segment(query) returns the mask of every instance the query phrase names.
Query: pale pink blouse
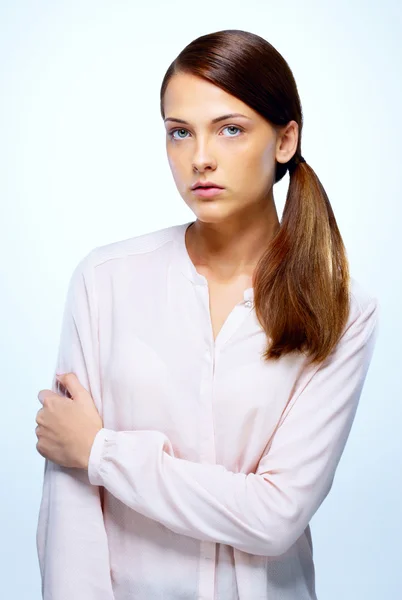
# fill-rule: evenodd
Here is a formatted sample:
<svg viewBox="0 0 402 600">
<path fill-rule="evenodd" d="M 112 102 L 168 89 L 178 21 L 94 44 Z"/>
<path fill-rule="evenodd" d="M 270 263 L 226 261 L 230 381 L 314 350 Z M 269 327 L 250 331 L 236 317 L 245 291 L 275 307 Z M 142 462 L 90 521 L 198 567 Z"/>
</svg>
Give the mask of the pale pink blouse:
<svg viewBox="0 0 402 600">
<path fill-rule="evenodd" d="M 260 356 L 266 345 L 266 335 L 255 316 L 252 287 L 244 291 L 244 298 L 232 310 L 214 342 L 210 317 L 207 279 L 197 272 L 187 252 L 184 235 L 189 222 L 95 248 L 80 261 L 71 276 L 64 312 L 59 351 L 55 372 L 74 372 L 92 396 L 103 419 L 104 428 L 99 431 L 92 447 L 88 470 L 62 467 L 46 459 L 36 539 L 44 600 L 316 600 L 312 541 L 309 522 L 331 489 L 335 471 L 347 441 L 377 339 L 379 303 L 352 278 L 349 319 L 339 343 L 328 359 L 320 366 L 308 367 L 303 353 L 284 356 L 277 362 L 264 362 Z M 60 392 L 53 377 L 52 391 Z"/>
</svg>

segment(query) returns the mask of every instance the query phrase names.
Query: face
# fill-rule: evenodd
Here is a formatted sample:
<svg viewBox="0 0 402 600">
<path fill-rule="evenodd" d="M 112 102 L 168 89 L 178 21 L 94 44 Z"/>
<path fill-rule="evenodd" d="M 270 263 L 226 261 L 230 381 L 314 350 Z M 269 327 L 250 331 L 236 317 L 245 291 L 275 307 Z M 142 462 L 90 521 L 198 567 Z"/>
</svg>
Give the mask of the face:
<svg viewBox="0 0 402 600">
<path fill-rule="evenodd" d="M 272 198 L 275 169 L 275 161 L 288 162 L 297 148 L 297 123 L 293 121 L 278 132 L 260 115 L 240 100 L 211 83 L 192 75 L 179 73 L 171 77 L 165 93 L 164 102 L 167 156 L 177 189 L 186 203 L 201 221 L 214 222 L 241 214 L 252 209 L 264 211 L 268 200 Z M 196 195 L 190 188 L 197 180 L 210 181 L 225 188 L 218 194 L 208 198 Z M 227 117 L 214 123 L 217 118 L 235 113 L 242 116 Z"/>
</svg>

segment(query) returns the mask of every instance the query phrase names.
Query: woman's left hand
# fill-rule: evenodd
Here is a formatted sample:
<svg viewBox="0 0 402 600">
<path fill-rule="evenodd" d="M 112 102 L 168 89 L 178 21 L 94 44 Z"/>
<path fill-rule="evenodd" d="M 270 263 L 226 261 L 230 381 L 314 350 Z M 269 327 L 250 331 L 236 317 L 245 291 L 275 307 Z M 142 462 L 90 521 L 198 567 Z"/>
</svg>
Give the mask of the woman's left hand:
<svg viewBox="0 0 402 600">
<path fill-rule="evenodd" d="M 38 394 L 38 398 L 42 403 L 43 407 L 38 411 L 36 418 L 38 425 L 35 430 L 38 440 L 36 447 L 37 451 L 44 457 L 64 467 L 88 468 L 88 463 L 91 450 L 96 434 L 103 426 L 102 419 L 89 392 L 82 386 L 74 373 L 66 373 L 57 377 L 70 394 L 71 398 L 65 397 L 47 389 L 41 390 Z"/>
</svg>

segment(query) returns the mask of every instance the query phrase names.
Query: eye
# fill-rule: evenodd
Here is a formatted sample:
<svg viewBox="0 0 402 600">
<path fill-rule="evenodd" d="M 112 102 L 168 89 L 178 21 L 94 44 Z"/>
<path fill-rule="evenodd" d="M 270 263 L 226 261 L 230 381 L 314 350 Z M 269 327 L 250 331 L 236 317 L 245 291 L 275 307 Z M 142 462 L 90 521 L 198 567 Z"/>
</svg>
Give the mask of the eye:
<svg viewBox="0 0 402 600">
<path fill-rule="evenodd" d="M 173 134 L 176 132 L 186 132 L 187 130 L 186 130 L 182 128 L 178 129 L 175 129 L 170 131 L 169 134 L 170 138 L 173 139 L 183 139 L 182 137 L 178 138 L 175 138 Z"/>
<path fill-rule="evenodd" d="M 174 137 L 174 133 L 177 132 L 188 132 L 186 129 L 182 128 L 178 128 L 171 130 L 168 135 L 172 139 L 176 140 L 181 139 L 185 139 L 185 137 Z M 226 137 L 239 137 L 239 136 L 244 130 L 241 128 L 237 126 L 231 125 L 227 126 L 226 126 L 222 129 L 234 129 L 239 131 L 240 133 L 239 135 L 235 135 L 223 136 Z"/>
<path fill-rule="evenodd" d="M 243 131 L 242 129 L 236 126 L 230 125 L 228 126 L 227 126 L 223 129 L 236 129 L 241 132 Z M 239 136 L 235 136 L 232 135 L 230 136 L 227 137 L 237 137 Z"/>
</svg>

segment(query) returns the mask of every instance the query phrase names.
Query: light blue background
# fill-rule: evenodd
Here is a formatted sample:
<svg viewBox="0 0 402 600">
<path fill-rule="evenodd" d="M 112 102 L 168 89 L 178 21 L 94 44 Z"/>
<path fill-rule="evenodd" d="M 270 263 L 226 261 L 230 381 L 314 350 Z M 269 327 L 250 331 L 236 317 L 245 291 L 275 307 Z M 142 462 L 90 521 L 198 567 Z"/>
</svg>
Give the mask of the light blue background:
<svg viewBox="0 0 402 600">
<path fill-rule="evenodd" d="M 67 284 L 77 262 L 93 247 L 190 220 L 194 217 L 177 192 L 166 158 L 164 128 L 159 112 L 159 88 L 166 69 L 182 48 L 197 36 L 224 28 L 244 29 L 262 35 L 280 51 L 292 68 L 299 88 L 305 119 L 301 153 L 316 171 L 329 195 L 348 253 L 352 275 L 381 301 L 381 325 L 379 337 L 354 425 L 330 494 L 311 522 L 319 600 L 396 600 L 401 594 L 401 457 L 402 287 L 401 216 L 401 78 L 402 10 L 400 1 L 308 2 L 233 1 L 107 2 L 98 0 L 42 1 L 0 2 L 0 262 L 2 423 L 0 516 L 2 537 L 0 567 L 2 599 L 39 600 L 41 596 L 35 538 L 42 483 L 44 459 L 36 452 L 35 416 L 41 406 L 36 394 L 51 385 Z M 273 190 L 281 214 L 288 182 L 287 176 Z"/>
</svg>

